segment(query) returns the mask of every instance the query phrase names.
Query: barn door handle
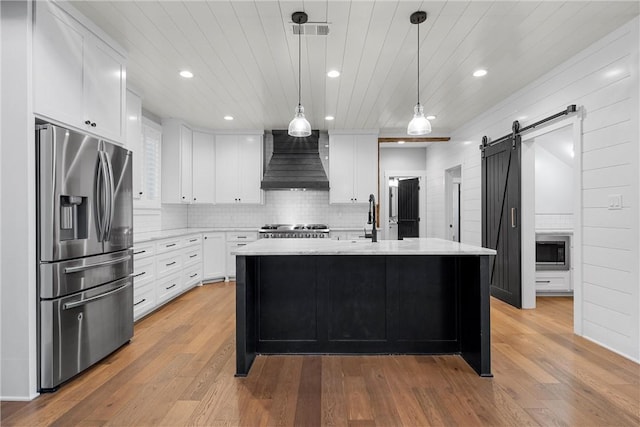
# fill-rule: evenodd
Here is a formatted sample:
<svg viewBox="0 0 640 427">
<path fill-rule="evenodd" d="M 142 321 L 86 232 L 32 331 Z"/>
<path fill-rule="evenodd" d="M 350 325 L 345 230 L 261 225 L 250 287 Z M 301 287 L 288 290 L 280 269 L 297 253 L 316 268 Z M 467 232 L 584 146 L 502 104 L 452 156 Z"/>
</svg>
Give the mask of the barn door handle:
<svg viewBox="0 0 640 427">
<path fill-rule="evenodd" d="M 511 208 L 511 226 L 512 228 L 516 228 L 517 224 L 516 223 L 516 208 Z"/>
</svg>

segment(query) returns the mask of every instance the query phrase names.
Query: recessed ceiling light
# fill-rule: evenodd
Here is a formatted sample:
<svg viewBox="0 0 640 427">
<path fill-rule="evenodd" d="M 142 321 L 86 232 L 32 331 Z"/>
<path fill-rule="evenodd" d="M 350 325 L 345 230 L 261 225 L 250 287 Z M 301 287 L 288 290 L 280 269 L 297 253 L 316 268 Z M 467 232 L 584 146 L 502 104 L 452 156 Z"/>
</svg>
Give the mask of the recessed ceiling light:
<svg viewBox="0 0 640 427">
<path fill-rule="evenodd" d="M 426 119 L 431 120 L 437 119 L 436 118 L 436 116 L 434 115 L 430 115 L 426 116 Z"/>
<path fill-rule="evenodd" d="M 183 70 L 179 73 L 181 77 L 186 78 L 193 78 L 193 73 L 187 70 Z"/>
<path fill-rule="evenodd" d="M 332 78 L 336 78 L 340 76 L 340 72 L 336 70 L 330 70 L 327 74 L 328 77 Z"/>
<path fill-rule="evenodd" d="M 472 144 L 473 141 L 466 141 L 465 140 L 464 145 L 468 145 Z"/>
<path fill-rule="evenodd" d="M 398 143 L 396 144 L 405 144 L 405 141 L 401 140 L 396 142 Z"/>
<path fill-rule="evenodd" d="M 229 115 L 225 115 L 227 116 L 224 116 L 224 120 L 230 121 L 235 119 L 234 118 L 234 117 Z"/>
<path fill-rule="evenodd" d="M 481 77 L 486 75 L 487 74 L 487 70 L 483 69 L 479 69 L 475 71 L 474 70 L 473 76 L 476 77 Z"/>
<path fill-rule="evenodd" d="M 330 121 L 334 120 L 336 118 L 333 116 L 329 115 L 325 117 L 325 120 Z"/>
<path fill-rule="evenodd" d="M 130 119 L 128 120 L 135 121 L 138 119 L 137 115 L 131 115 L 128 118 Z"/>
</svg>

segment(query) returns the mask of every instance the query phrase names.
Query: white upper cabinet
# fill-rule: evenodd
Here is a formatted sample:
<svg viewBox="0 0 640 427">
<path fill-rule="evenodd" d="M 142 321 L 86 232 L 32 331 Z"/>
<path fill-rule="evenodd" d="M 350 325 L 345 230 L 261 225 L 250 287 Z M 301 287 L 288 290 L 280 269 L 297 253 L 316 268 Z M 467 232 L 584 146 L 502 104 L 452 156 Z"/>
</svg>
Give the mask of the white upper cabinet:
<svg viewBox="0 0 640 427">
<path fill-rule="evenodd" d="M 330 203 L 368 203 L 369 195 L 377 193 L 378 147 L 377 133 L 356 134 L 352 133 L 335 133 L 331 132 L 329 137 L 330 143 L 329 157 L 330 181 Z"/>
<path fill-rule="evenodd" d="M 55 4 L 43 1 L 35 3 L 35 19 L 33 45 L 34 112 L 41 116 L 119 142 L 125 142 L 125 125 L 124 125 L 126 74 L 124 56 Z"/>
<path fill-rule="evenodd" d="M 262 134 L 219 134 L 215 136 L 215 197 L 216 203 L 226 204 L 231 203 L 244 203 L 257 204 L 262 203 L 262 191 L 260 187 L 262 175 Z"/>
<path fill-rule="evenodd" d="M 162 166 L 161 170 L 162 182 L 161 188 L 162 196 L 162 203 L 192 203 L 192 131 L 185 125 L 179 121 L 173 119 L 163 120 L 162 137 Z"/>
<path fill-rule="evenodd" d="M 192 176 L 192 182 L 193 186 L 192 193 L 194 203 L 202 203 L 213 204 L 215 201 L 215 145 L 214 136 L 209 133 L 199 132 L 193 131 Z"/>
<path fill-rule="evenodd" d="M 144 193 L 143 186 L 143 174 L 144 164 L 143 141 L 142 132 L 141 101 L 140 97 L 127 89 L 126 96 L 126 147 L 133 152 L 133 167 L 132 171 L 133 179 L 133 198 L 137 200 L 141 199 Z"/>
</svg>

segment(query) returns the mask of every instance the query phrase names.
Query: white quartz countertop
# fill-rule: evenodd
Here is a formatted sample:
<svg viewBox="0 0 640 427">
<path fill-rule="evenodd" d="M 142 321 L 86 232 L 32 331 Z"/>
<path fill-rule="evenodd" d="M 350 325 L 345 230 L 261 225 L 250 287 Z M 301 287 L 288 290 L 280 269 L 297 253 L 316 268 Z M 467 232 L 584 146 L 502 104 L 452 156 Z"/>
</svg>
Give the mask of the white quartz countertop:
<svg viewBox="0 0 640 427">
<path fill-rule="evenodd" d="M 257 228 L 234 228 L 230 227 L 228 228 L 187 228 L 171 229 L 137 233 L 134 232 L 134 243 L 156 240 L 193 234 L 209 232 L 253 232 L 257 233 Z"/>
<path fill-rule="evenodd" d="M 359 241 L 344 240 L 292 239 L 260 239 L 236 250 L 233 254 L 244 256 L 293 255 L 496 255 L 496 250 L 434 238 L 421 238 L 419 239 L 391 240 L 383 240 L 373 243 L 369 240 Z"/>
</svg>

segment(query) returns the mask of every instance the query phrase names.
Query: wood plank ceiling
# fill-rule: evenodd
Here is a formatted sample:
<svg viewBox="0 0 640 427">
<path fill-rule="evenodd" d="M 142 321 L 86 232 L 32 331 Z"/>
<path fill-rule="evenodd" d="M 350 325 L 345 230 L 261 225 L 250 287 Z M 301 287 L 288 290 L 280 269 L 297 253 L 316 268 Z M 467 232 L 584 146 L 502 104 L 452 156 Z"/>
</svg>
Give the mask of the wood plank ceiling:
<svg viewBox="0 0 640 427">
<path fill-rule="evenodd" d="M 330 28 L 329 36 L 302 36 L 302 103 L 313 129 L 343 129 L 377 128 L 403 135 L 416 101 L 416 26 L 409 23 L 409 15 L 416 10 L 428 11 L 428 19 L 420 28 L 420 95 L 426 113 L 438 116 L 432 123 L 435 134 L 447 134 L 639 14 L 639 1 L 519 1 L 411 1 L 397 0 L 371 1 L 71 1 L 73 5 L 110 35 L 129 52 L 127 81 L 142 95 L 144 108 L 162 117 L 180 117 L 194 126 L 217 129 L 282 129 L 287 127 L 297 104 L 298 43 L 291 21 L 291 12 L 305 10 L 311 22 L 327 22 Z M 183 69 L 190 69 L 196 76 L 188 81 L 177 74 Z M 478 68 L 488 69 L 488 76 L 476 78 L 471 74 Z M 341 76 L 333 80 L 325 74 L 332 69 L 340 70 Z M 224 115 L 232 115 L 236 120 L 224 121 Z M 324 120 L 327 115 L 336 116 L 334 121 Z"/>
</svg>

